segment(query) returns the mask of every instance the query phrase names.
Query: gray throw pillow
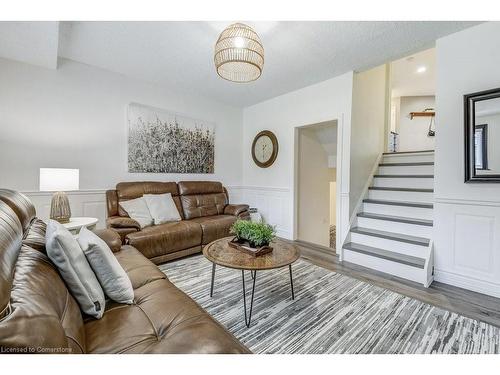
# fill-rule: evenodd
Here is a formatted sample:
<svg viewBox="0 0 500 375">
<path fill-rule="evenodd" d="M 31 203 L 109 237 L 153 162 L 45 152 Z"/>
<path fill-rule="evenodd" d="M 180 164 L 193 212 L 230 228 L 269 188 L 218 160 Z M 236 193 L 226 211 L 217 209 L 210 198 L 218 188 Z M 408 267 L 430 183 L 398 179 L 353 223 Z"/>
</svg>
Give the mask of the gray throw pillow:
<svg viewBox="0 0 500 375">
<path fill-rule="evenodd" d="M 68 288 L 79 304 L 82 311 L 89 315 L 98 319 L 102 317 L 105 307 L 105 299 L 103 291 L 79 244 L 72 234 L 61 224 L 53 220 L 49 220 L 46 231 L 46 251 L 48 256 L 58 269 Z"/>
<path fill-rule="evenodd" d="M 151 215 L 146 202 L 144 198 L 140 197 L 135 199 L 119 202 L 119 205 L 127 212 L 128 216 L 140 224 L 141 229 L 153 225 L 153 219 Z"/>
<path fill-rule="evenodd" d="M 165 194 L 147 194 L 143 195 L 143 199 L 144 199 L 146 203 L 155 225 L 161 224 L 174 221 L 181 221 L 181 217 L 170 192 Z"/>
<path fill-rule="evenodd" d="M 111 299 L 119 303 L 132 304 L 134 299 L 134 293 L 130 279 L 104 240 L 83 226 L 80 232 L 77 240 L 106 295 Z"/>
</svg>

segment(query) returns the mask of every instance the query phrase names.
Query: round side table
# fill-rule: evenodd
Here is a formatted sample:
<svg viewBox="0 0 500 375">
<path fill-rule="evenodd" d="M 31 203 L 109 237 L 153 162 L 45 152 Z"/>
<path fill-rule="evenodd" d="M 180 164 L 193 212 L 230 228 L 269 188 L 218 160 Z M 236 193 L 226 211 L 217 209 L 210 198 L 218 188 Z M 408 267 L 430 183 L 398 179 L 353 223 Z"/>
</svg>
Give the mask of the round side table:
<svg viewBox="0 0 500 375">
<path fill-rule="evenodd" d="M 91 230 L 95 229 L 96 225 L 97 224 L 99 220 L 97 218 L 87 217 L 71 217 L 69 222 L 67 223 L 61 224 L 65 227 L 73 234 L 78 235 L 82 227 L 85 227 Z"/>
</svg>

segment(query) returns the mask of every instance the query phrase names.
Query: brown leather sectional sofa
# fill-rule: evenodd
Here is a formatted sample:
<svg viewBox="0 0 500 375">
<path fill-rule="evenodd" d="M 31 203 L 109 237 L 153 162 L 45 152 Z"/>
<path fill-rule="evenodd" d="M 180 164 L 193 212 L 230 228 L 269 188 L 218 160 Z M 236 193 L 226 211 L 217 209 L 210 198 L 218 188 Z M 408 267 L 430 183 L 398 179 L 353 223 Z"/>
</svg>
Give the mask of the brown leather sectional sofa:
<svg viewBox="0 0 500 375">
<path fill-rule="evenodd" d="M 55 267 L 45 253 L 45 223 L 36 218 L 35 208 L 25 196 L 10 190 L 0 190 L 0 345 L 2 352 L 19 353 L 248 353 L 248 349 L 238 341 L 189 297 L 173 285 L 159 269 L 132 246 L 122 244 L 119 236 L 112 230 L 103 230 L 97 232 L 108 244 L 131 280 L 134 290 L 134 305 L 123 305 L 107 300 L 104 316 L 98 320 L 83 315 Z"/>
<path fill-rule="evenodd" d="M 106 191 L 108 219 L 107 217 L 107 227 L 117 232 L 121 237 L 123 242 L 136 248 L 149 259 L 157 264 L 181 257 L 200 252 L 203 246 L 219 238 L 229 236 L 229 230 L 231 226 L 238 218 L 249 219 L 248 205 L 235 205 L 229 204 L 227 191 L 220 182 L 183 181 L 178 183 L 172 182 L 124 182 L 117 184 L 116 189 Z M 147 227 L 142 230 L 137 222 L 131 219 L 121 207 L 119 202 L 137 198 L 147 194 L 163 194 L 171 193 L 182 220 L 178 222 L 173 222 Z"/>
</svg>

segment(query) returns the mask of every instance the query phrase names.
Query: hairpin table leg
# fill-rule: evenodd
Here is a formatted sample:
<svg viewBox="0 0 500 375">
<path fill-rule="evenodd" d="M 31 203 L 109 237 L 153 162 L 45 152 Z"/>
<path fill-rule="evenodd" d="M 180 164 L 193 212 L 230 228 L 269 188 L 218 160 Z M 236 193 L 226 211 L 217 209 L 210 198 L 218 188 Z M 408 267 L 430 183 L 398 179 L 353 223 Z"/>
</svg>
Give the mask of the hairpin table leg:
<svg viewBox="0 0 500 375">
<path fill-rule="evenodd" d="M 244 307 L 245 323 L 248 329 L 250 326 L 252 313 L 254 297 L 256 278 L 256 271 L 253 271 L 253 278 L 252 276 L 253 281 L 251 297 L 250 305 L 250 309 L 247 315 L 246 289 L 245 284 L 245 277 L 244 270 L 242 270 L 242 277 L 243 295 Z M 251 273 L 252 275 L 252 271 L 250 271 Z"/>
<path fill-rule="evenodd" d="M 210 293 L 210 297 L 214 296 L 213 295 L 214 282 L 215 274 L 216 265 L 217 264 L 213 263 L 212 268 L 211 284 Z"/>
</svg>

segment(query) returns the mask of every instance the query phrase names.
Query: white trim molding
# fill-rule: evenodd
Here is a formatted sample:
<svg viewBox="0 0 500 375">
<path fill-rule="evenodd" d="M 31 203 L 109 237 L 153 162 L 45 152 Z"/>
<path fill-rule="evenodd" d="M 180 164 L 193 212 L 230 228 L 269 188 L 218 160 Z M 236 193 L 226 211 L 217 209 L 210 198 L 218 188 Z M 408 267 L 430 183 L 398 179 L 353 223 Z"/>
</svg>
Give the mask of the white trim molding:
<svg viewBox="0 0 500 375">
<path fill-rule="evenodd" d="M 292 226 L 293 224 L 291 210 L 291 189 L 287 188 L 279 187 L 249 186 L 240 186 L 236 187 L 228 188 L 231 201 L 237 203 L 230 195 L 239 195 L 240 202 L 248 204 L 252 207 L 256 207 L 266 223 L 276 226 L 277 236 L 292 240 Z"/>
<path fill-rule="evenodd" d="M 464 205 L 483 206 L 487 206 L 500 207 L 500 201 L 491 201 L 479 200 L 461 199 L 449 198 L 439 197 L 435 197 L 434 201 L 437 203 L 447 204 Z"/>
<path fill-rule="evenodd" d="M 106 212 L 105 190 L 101 189 L 93 189 L 89 190 L 70 191 L 66 193 L 69 200 L 72 213 L 72 216 L 79 217 L 96 217 L 99 221 L 96 228 L 105 228 Z M 50 208 L 53 192 L 27 191 L 22 192 L 32 201 L 36 208 L 37 216 L 43 220 L 47 220 L 50 215 Z"/>
<path fill-rule="evenodd" d="M 105 193 L 107 189 L 93 189 L 89 190 L 85 190 L 71 191 L 66 192 L 67 195 L 78 195 L 99 194 L 105 194 Z M 51 197 L 55 192 L 56 191 L 23 191 L 22 193 L 26 195 L 31 197 L 36 196 L 47 196 Z"/>
<path fill-rule="evenodd" d="M 439 197 L 435 199 L 434 206 L 435 280 L 441 282 L 493 296 L 500 297 L 500 236 L 500 206 L 500 202 L 445 198 Z"/>
<path fill-rule="evenodd" d="M 434 280 L 447 284 L 453 285 L 462 288 L 475 291 L 484 294 L 500 298 L 500 283 L 493 282 L 462 275 L 457 273 L 442 270 L 435 268 L 434 273 Z"/>
</svg>

